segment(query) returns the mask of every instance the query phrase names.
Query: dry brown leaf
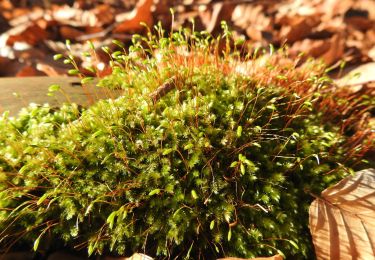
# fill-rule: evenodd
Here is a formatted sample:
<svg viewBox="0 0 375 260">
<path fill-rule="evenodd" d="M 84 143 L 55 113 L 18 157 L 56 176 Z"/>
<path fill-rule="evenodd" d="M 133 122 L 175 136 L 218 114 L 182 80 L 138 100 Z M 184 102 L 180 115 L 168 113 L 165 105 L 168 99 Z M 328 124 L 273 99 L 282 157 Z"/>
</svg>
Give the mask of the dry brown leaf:
<svg viewBox="0 0 375 260">
<path fill-rule="evenodd" d="M 154 18 L 155 20 L 160 21 L 161 21 L 163 28 L 168 28 L 171 26 L 172 22 L 172 16 L 170 10 L 170 1 L 168 0 L 154 0 L 153 12 Z"/>
<path fill-rule="evenodd" d="M 8 19 L 9 20 L 14 19 L 14 18 L 22 16 L 29 13 L 31 11 L 27 8 L 13 8 L 15 9 L 6 10 L 8 11 L 3 13 L 4 17 Z"/>
<path fill-rule="evenodd" d="M 42 72 L 46 75 L 50 77 L 65 75 L 67 74 L 67 69 L 65 68 L 59 67 L 55 65 L 56 66 L 52 66 L 51 64 L 40 62 L 38 62 L 36 66 L 36 68 L 37 70 Z"/>
<path fill-rule="evenodd" d="M 354 68 L 350 68 L 347 70 L 349 70 L 344 76 L 334 82 L 339 86 L 356 86 L 360 88 L 363 85 L 370 82 L 375 82 L 375 62 L 371 62 L 369 63 L 363 64 Z"/>
<path fill-rule="evenodd" d="M 97 6 L 92 10 L 92 11 L 100 22 L 101 24 L 102 25 L 109 24 L 113 22 L 114 22 L 114 11 L 112 7 L 108 5 L 104 4 L 102 4 Z"/>
<path fill-rule="evenodd" d="M 277 13 L 276 16 L 284 16 L 286 15 L 291 17 L 298 16 L 306 16 L 317 15 L 321 14 L 317 11 L 317 9 L 314 5 L 314 1 L 307 1 L 299 0 L 297 1 L 286 1 L 280 2 L 280 4 L 277 9 Z"/>
<path fill-rule="evenodd" d="M 87 35 L 97 33 L 103 32 L 103 28 L 98 26 L 91 27 L 87 26 L 89 27 L 85 27 L 85 35 Z M 80 37 L 77 39 L 81 38 L 83 37 Z"/>
<path fill-rule="evenodd" d="M 310 207 L 310 230 L 313 238 L 317 259 L 331 260 L 344 259 L 348 259 L 367 260 L 374 259 L 375 251 L 375 224 L 374 220 L 375 214 L 375 169 L 368 169 L 360 171 L 355 174 L 344 179 L 337 184 L 323 191 L 320 198 L 313 201 Z"/>
<path fill-rule="evenodd" d="M 37 20 L 41 18 L 45 15 L 45 11 L 42 9 L 37 7 L 30 10 L 29 11 L 29 12 L 25 14 L 20 16 L 17 16 L 8 22 L 13 27 L 17 26 L 21 24 L 28 23 L 28 22 Z"/>
<path fill-rule="evenodd" d="M 288 25 L 282 27 L 280 34 L 280 38 L 283 42 L 284 39 L 288 41 L 290 43 L 303 39 L 309 35 L 312 31 L 314 27 L 320 23 L 320 21 L 318 17 L 314 15 L 315 16 L 307 17 L 300 16 L 289 17 L 289 20 Z"/>
<path fill-rule="evenodd" d="M 235 7 L 235 5 L 229 2 L 228 3 L 224 2 L 218 2 L 213 5 L 211 13 L 210 18 L 209 20 L 201 19 L 204 24 L 207 32 L 211 33 L 220 26 L 220 22 L 223 20 L 227 21 L 231 19 L 233 11 Z"/>
<path fill-rule="evenodd" d="M 259 41 L 263 41 L 264 37 L 267 32 L 271 32 L 271 19 L 265 15 L 265 8 L 261 5 L 244 4 L 238 5 L 234 8 L 232 15 L 232 20 L 235 25 L 245 30 L 247 35 L 253 40 Z M 272 39 L 272 33 L 270 37 Z"/>
<path fill-rule="evenodd" d="M 30 64 L 31 65 L 25 65 L 19 70 L 15 76 L 18 77 L 29 77 L 40 76 L 44 76 L 46 75 L 42 72 L 37 70 L 35 66 Z"/>
<path fill-rule="evenodd" d="M 360 1 L 354 1 L 354 7 L 359 9 L 366 10 L 369 12 L 369 19 L 374 20 L 375 20 L 375 1 L 371 0 L 362 0 Z"/>
<path fill-rule="evenodd" d="M 26 48 L 28 49 L 14 50 L 14 57 L 20 61 L 29 61 L 38 59 L 42 59 L 46 58 L 46 53 L 39 48 Z M 17 47 L 16 45 L 15 47 Z M 27 47 L 26 45 L 25 47 Z"/>
<path fill-rule="evenodd" d="M 1 57 L 0 55 L 0 77 L 9 77 L 14 75 L 19 71 L 22 66 L 22 64 L 21 64 L 16 60 L 9 59 L 5 57 Z"/>
<path fill-rule="evenodd" d="M 68 39 L 75 40 L 83 35 L 85 33 L 73 27 L 69 26 L 61 26 L 59 30 L 61 35 L 63 39 Z"/>
<path fill-rule="evenodd" d="M 42 41 L 48 38 L 48 32 L 47 32 L 41 28 L 36 24 L 30 23 L 32 24 L 24 24 L 13 28 L 9 30 L 6 34 L 8 34 L 7 45 L 12 46 L 13 46 L 15 42 L 24 42 L 33 46 Z"/>
<path fill-rule="evenodd" d="M 344 37 L 338 34 L 336 34 L 329 40 L 330 44 L 329 50 L 322 55 L 321 58 L 327 65 L 330 65 L 339 60 L 343 58 L 345 47 L 345 41 Z"/>
<path fill-rule="evenodd" d="M 139 23 L 144 22 L 147 26 L 151 27 L 153 23 L 153 18 L 151 8 L 153 4 L 153 0 L 142 0 L 137 3 L 135 8 L 132 12 L 128 13 L 124 13 L 120 14 L 115 17 L 116 21 L 120 23 L 113 29 L 114 33 L 125 33 L 131 31 L 139 31 L 145 28 Z"/>
<path fill-rule="evenodd" d="M 327 21 L 338 15 L 340 15 L 346 12 L 349 8 L 353 6 L 353 0 L 326 0 L 321 2 L 323 3 L 318 7 L 319 11 L 323 14 L 322 19 L 322 20 Z"/>
<path fill-rule="evenodd" d="M 10 27 L 8 22 L 2 14 L 0 12 L 0 33 L 5 31 L 9 29 Z"/>
<path fill-rule="evenodd" d="M 345 12 L 344 17 L 344 21 L 348 24 L 360 30 L 365 31 L 371 28 L 373 28 L 374 24 L 374 21 L 370 20 L 369 17 L 369 13 L 367 10 L 350 8 L 350 9 Z"/>
<path fill-rule="evenodd" d="M 297 56 L 299 53 L 303 53 L 309 56 L 316 58 L 328 51 L 330 47 L 330 42 L 326 40 L 319 40 L 303 39 L 305 40 L 295 42 L 290 49 L 290 51 L 293 56 Z"/>
</svg>

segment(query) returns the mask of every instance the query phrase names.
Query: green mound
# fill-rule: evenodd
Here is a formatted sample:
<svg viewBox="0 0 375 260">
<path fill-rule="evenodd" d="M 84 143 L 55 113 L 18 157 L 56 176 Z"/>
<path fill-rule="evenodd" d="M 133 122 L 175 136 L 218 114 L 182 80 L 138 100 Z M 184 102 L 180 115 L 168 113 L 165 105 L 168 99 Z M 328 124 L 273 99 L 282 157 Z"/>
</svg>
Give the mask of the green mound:
<svg viewBox="0 0 375 260">
<path fill-rule="evenodd" d="M 85 110 L 71 104 L 56 110 L 47 106 L 27 108 L 15 120 L 4 116 L 0 121 L 0 246 L 4 249 L 20 240 L 37 250 L 44 240 L 71 248 L 83 248 L 92 253 L 130 254 L 134 252 L 141 252 L 160 258 L 214 259 L 224 255 L 243 257 L 266 256 L 281 252 L 296 259 L 313 257 L 313 250 L 308 228 L 308 208 L 313 196 L 349 173 L 351 164 L 357 161 L 362 150 L 347 145 L 351 137 L 335 120 L 327 120 L 328 112 L 320 106 L 330 97 L 325 90 L 331 84 L 302 68 L 293 68 L 291 75 L 289 65 L 272 66 L 272 58 L 267 58 L 270 66 L 252 65 L 256 73 L 240 74 L 231 64 L 232 56 L 221 57 L 213 55 L 210 49 L 197 44 L 189 47 L 194 56 L 180 55 L 176 51 L 166 53 L 161 64 L 153 55 L 143 59 L 142 66 L 129 62 L 131 55 L 117 53 L 112 75 L 102 80 L 101 84 L 110 87 L 122 86 L 125 94 L 114 100 L 103 100 Z M 161 50 L 173 50 L 178 41 L 172 37 L 164 40 Z"/>
</svg>

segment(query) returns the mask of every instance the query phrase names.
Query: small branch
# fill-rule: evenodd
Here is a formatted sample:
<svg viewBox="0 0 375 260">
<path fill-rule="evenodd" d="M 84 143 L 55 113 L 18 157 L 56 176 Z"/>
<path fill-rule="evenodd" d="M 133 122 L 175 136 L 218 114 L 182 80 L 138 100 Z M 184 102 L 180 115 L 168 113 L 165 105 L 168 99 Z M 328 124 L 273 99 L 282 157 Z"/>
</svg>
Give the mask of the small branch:
<svg viewBox="0 0 375 260">
<path fill-rule="evenodd" d="M 153 101 L 155 103 L 160 99 L 170 92 L 171 90 L 175 88 L 176 84 L 176 76 L 174 76 L 170 78 L 149 95 L 150 97 Z"/>
</svg>

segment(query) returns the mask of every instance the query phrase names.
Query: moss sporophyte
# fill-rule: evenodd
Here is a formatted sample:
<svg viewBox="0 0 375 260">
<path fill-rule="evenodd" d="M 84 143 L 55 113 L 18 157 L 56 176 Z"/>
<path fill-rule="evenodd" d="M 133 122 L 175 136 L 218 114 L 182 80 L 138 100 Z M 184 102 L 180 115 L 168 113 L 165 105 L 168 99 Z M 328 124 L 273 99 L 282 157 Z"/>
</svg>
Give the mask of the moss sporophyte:
<svg viewBox="0 0 375 260">
<path fill-rule="evenodd" d="M 134 252 L 143 252 L 158 259 L 171 258 L 211 259 L 227 255 L 242 257 L 266 256 L 280 253 L 295 259 L 311 259 L 314 255 L 308 227 L 308 208 L 313 196 L 352 172 L 352 167 L 362 167 L 362 157 L 374 144 L 374 133 L 369 131 L 368 120 L 358 120 L 374 109 L 374 99 L 368 96 L 353 96 L 335 86 L 324 74 L 324 67 L 313 60 L 297 66 L 298 62 L 285 58 L 282 52 L 259 55 L 250 55 L 244 60 L 227 30 L 222 37 L 214 38 L 208 34 L 183 29 L 168 36 L 159 28 L 154 35 L 150 33 L 147 37 L 135 36 L 129 49 L 107 50 L 111 58 L 112 73 L 100 80 L 99 85 L 109 90 L 121 88 L 123 93 L 119 98 L 102 100 L 86 108 L 69 103 L 55 110 L 47 105 L 27 107 L 14 118 L 2 117 L 0 121 L 0 244 L 2 251 L 21 244 L 33 249 L 56 247 L 87 250 L 89 254 L 107 254 L 130 255 Z M 92 81 L 75 67 L 73 73 L 83 75 L 83 84 Z M 73 58 L 69 56 L 64 59 L 75 65 Z M 55 85 L 50 91 L 60 91 Z"/>
</svg>

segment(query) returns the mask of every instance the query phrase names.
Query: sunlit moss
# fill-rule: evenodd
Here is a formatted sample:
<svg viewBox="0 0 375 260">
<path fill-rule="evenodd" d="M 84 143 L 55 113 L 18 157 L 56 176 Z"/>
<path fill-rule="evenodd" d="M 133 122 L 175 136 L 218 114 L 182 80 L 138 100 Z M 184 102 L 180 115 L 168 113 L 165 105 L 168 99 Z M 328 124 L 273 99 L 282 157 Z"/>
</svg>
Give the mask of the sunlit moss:
<svg viewBox="0 0 375 260">
<path fill-rule="evenodd" d="M 36 249 L 40 240 L 50 238 L 70 248 L 81 245 L 91 253 L 130 254 L 134 252 L 144 252 L 152 256 L 171 258 L 189 256 L 193 259 L 212 259 L 225 255 L 248 257 L 281 253 L 294 258 L 312 258 L 313 252 L 308 227 L 308 207 L 314 195 L 351 172 L 350 167 L 358 158 L 347 158 L 349 137 L 335 121 L 326 120 L 330 112 L 319 108 L 330 82 L 322 79 L 321 67 L 292 67 L 290 62 L 284 65 L 273 56 L 263 58 L 261 66 L 258 59 L 247 60 L 247 66 L 236 72 L 241 63 L 232 55 L 233 47 L 227 41 L 223 50 L 219 41 L 206 35 L 187 31 L 173 34 L 170 38 L 154 38 L 135 40 L 129 53 L 117 52 L 112 63 L 113 73 L 99 82 L 103 87 L 124 89 L 123 95 L 116 99 L 103 100 L 85 109 L 69 103 L 58 109 L 33 106 L 23 111 L 14 119 L 3 117 L 0 121 L 0 246 L 5 249 L 20 237 Z M 154 95 L 167 82 L 172 82 L 173 88 L 165 93 Z M 146 42 L 150 48 L 143 47 Z"/>
</svg>

